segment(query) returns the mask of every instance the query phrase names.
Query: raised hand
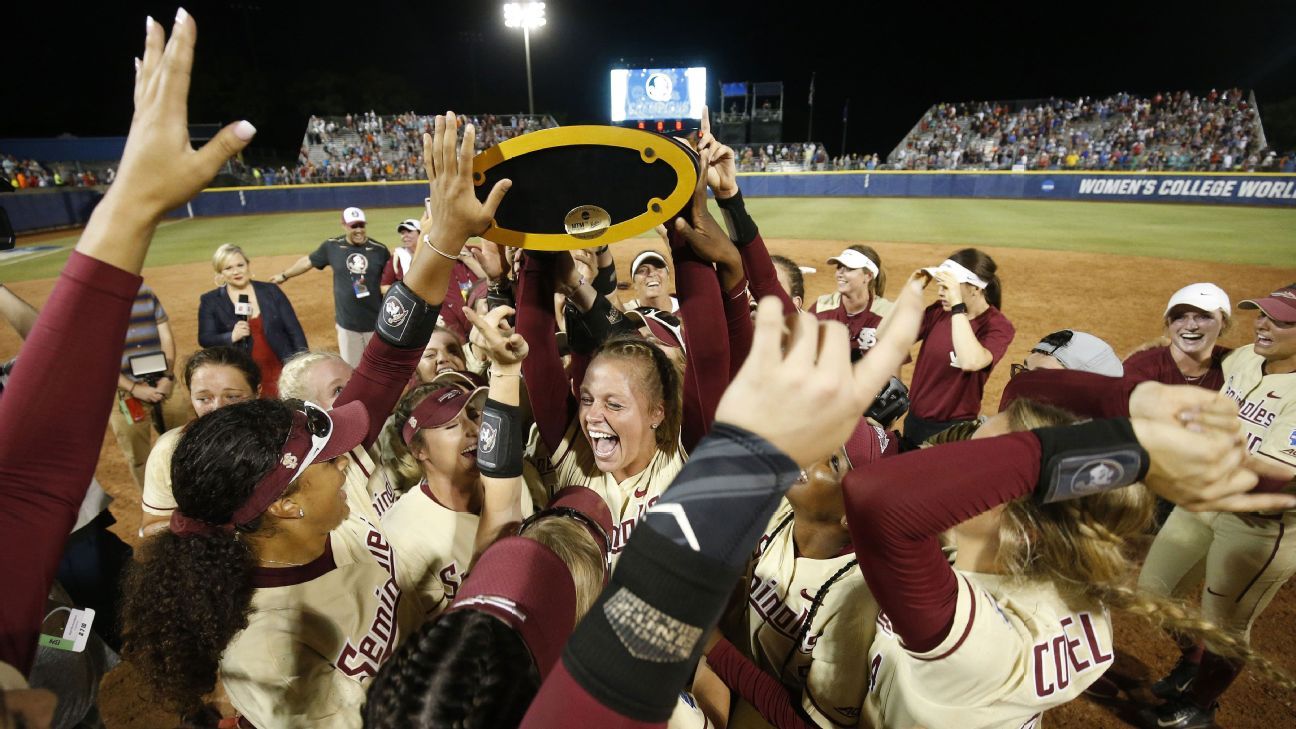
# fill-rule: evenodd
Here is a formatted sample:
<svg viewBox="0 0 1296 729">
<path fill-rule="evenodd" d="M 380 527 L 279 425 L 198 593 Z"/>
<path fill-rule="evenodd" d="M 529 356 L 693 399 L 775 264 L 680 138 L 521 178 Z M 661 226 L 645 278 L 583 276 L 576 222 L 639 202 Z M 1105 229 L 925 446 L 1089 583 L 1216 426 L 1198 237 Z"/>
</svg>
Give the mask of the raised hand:
<svg viewBox="0 0 1296 729">
<path fill-rule="evenodd" d="M 465 316 L 474 327 L 480 338 L 480 342 L 485 348 L 492 363 L 509 367 L 520 365 L 530 351 L 525 339 L 513 329 L 506 318 L 516 313 L 513 308 L 506 306 L 498 306 L 481 316 L 467 306 L 463 310 Z"/>
<path fill-rule="evenodd" d="M 161 26 L 150 17 L 146 22 L 146 41 L 143 59 L 137 59 L 134 92 L 135 110 L 117 176 L 106 197 L 128 197 L 136 211 L 156 220 L 168 211 L 188 201 L 208 184 L 226 161 L 246 147 L 257 131 L 247 120 L 229 124 L 198 151 L 192 148 L 188 134 L 187 102 L 197 31 L 196 22 L 183 8 L 177 11 L 171 37 L 168 41 Z"/>
<path fill-rule="evenodd" d="M 1189 432 L 1173 421 L 1132 418 L 1131 422 L 1138 440 L 1150 457 L 1149 470 L 1143 482 L 1153 492 L 1191 511 L 1237 511 L 1242 512 L 1289 509 L 1296 505 L 1296 497 L 1280 493 L 1248 493 L 1258 482 L 1257 474 L 1246 468 L 1247 454 L 1241 437 L 1217 431 Z"/>
<path fill-rule="evenodd" d="M 708 208 L 706 195 L 707 175 L 699 175 L 690 207 L 692 225 L 681 216 L 674 221 L 675 229 L 681 234 L 695 253 L 702 259 L 715 264 L 721 269 L 725 291 L 730 290 L 740 282 L 743 273 L 741 255 L 731 239 L 711 214 Z M 711 150 L 701 152 L 703 169 L 709 169 Z"/>
<path fill-rule="evenodd" d="M 711 132 L 709 112 L 709 108 L 704 105 L 702 114 L 701 127 L 697 146 L 699 153 L 706 151 L 711 152 L 711 161 L 706 174 L 707 183 L 717 199 L 727 199 L 737 194 L 739 190 L 737 180 L 736 157 L 733 149 L 718 142 Z"/>
<path fill-rule="evenodd" d="M 484 203 L 477 200 L 472 179 L 472 161 L 475 151 L 475 129 L 473 124 L 466 124 L 462 143 L 456 152 L 455 145 L 459 120 L 452 111 L 443 116 L 435 116 L 433 134 L 424 134 L 424 161 L 430 189 L 430 200 L 425 221 L 430 217 L 431 230 L 425 229 L 425 238 L 430 239 L 437 248 L 450 255 L 458 255 L 469 237 L 479 235 L 488 229 L 496 211 L 512 181 L 505 179 L 497 182 Z"/>
</svg>

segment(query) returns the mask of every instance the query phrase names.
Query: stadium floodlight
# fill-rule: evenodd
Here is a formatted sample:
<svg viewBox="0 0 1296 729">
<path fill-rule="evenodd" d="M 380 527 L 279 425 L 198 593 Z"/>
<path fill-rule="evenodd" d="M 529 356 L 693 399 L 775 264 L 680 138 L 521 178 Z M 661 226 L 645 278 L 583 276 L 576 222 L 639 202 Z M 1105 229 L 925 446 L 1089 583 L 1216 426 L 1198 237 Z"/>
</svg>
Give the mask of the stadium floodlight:
<svg viewBox="0 0 1296 729">
<path fill-rule="evenodd" d="M 522 28 L 524 34 L 529 110 L 530 114 L 535 115 L 532 79 L 529 34 L 531 30 L 545 25 L 547 21 L 545 14 L 545 2 L 510 2 L 503 5 L 506 26 L 512 28 Z"/>
</svg>

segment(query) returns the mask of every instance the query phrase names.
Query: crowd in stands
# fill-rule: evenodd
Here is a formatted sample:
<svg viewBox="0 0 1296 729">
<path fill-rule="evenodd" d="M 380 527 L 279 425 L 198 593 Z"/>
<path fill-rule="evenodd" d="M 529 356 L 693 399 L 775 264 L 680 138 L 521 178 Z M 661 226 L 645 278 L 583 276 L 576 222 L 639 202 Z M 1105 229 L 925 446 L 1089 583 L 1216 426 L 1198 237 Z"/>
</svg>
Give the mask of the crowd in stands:
<svg viewBox="0 0 1296 729">
<path fill-rule="evenodd" d="M 738 169 L 742 172 L 768 172 L 820 170 L 832 169 L 832 161 L 828 156 L 826 149 L 821 143 L 807 142 L 809 143 L 778 143 L 733 145 L 737 158 Z"/>
<path fill-rule="evenodd" d="M 1252 171 L 1290 171 L 1296 168 L 1296 158 L 1265 147 L 1259 116 L 1252 99 L 1241 88 L 1196 95 L 1187 91 L 1156 93 L 1149 98 L 1121 92 L 1098 100 L 1087 96 L 1074 100 L 1054 98 L 1039 101 L 942 103 L 933 106 L 889 156 L 887 167 L 895 169 L 1046 169 Z"/>
<path fill-rule="evenodd" d="M 1245 668 L 1290 697 L 1296 680 L 1249 646 L 1249 628 L 1296 571 L 1296 286 L 1279 270 L 1248 280 L 1237 326 L 1254 328 L 1252 343 L 1231 350 L 1216 343 L 1234 320 L 1233 297 L 1214 283 L 1184 286 L 1125 325 L 1159 337 L 1123 361 L 1101 337 L 1069 328 L 1045 333 L 1030 316 L 1018 364 L 1005 360 L 1017 334 L 997 264 L 985 251 L 967 248 L 888 271 L 876 248 L 854 243 L 821 263 L 835 268 L 830 290 L 814 299 L 797 261 L 771 253 L 744 202 L 735 154 L 702 126 L 693 196 L 620 271 L 613 235 L 602 246 L 556 252 L 505 246 L 485 239 L 511 186 L 505 180 L 478 200 L 471 162 L 476 129 L 438 115 L 422 161 L 431 177 L 424 206 L 398 224 L 394 250 L 371 238 L 365 210 L 347 206 L 332 236 L 268 278 L 238 244 L 222 243 L 213 254 L 199 294 L 196 350 L 181 364 L 171 318 L 142 274 L 151 242 L 167 213 L 197 196 L 255 138 L 248 120 L 228 125 L 200 150 L 189 147 L 186 109 L 197 28 L 179 9 L 169 43 L 159 22 L 148 22 L 117 184 L 107 189 L 40 310 L 0 285 L 0 316 L 23 342 L 0 368 L 0 728 L 59 729 L 99 724 L 100 679 L 119 660 L 130 668 L 130 684 L 104 683 L 104 706 L 171 713 L 170 726 L 311 729 L 781 726 L 1040 726 L 1046 712 L 1084 694 L 1129 690 L 1142 724 L 1162 729 L 1213 727 L 1220 699 Z M 1168 675 L 1148 687 L 1104 676 L 1130 643 L 1112 621 L 1115 610 L 1182 654 Z M 139 510 L 134 549 L 115 534 L 106 491 L 94 480 L 107 424 L 136 482 L 107 490 L 130 495 L 115 512 Z M 312 349 L 282 283 L 310 274 L 291 294 L 317 308 L 331 300 L 338 349 Z M 346 133 L 365 134 L 375 157 L 397 125 L 411 137 L 422 122 L 413 115 L 388 127 L 375 115 L 351 120 Z M 789 145 L 740 155 L 828 164 L 822 144 Z M 1058 286 L 1006 268 L 1013 295 L 1057 295 Z M 517 174 L 554 188 L 568 183 L 564 169 L 539 164 Z M 543 221 L 568 209 L 560 200 L 518 202 Z M 163 403 L 188 394 L 183 422 L 168 425 Z M 995 368 L 1012 373 L 996 404 L 985 388 Z M 1171 266 L 1147 290 L 1192 278 Z M 1176 504 L 1157 532 L 1154 495 Z M 1156 531 L 1142 568 L 1132 547 Z M 624 185 L 617 169 L 596 174 L 601 185 Z"/>
<path fill-rule="evenodd" d="M 90 187 L 111 184 L 115 178 L 116 172 L 114 167 L 110 166 L 95 168 L 72 162 L 41 163 L 31 159 L 19 159 L 13 155 L 0 154 L 0 172 L 13 189 L 26 189 L 60 187 Z"/>
<path fill-rule="evenodd" d="M 326 182 L 423 179 L 422 156 L 422 133 L 431 131 L 433 117 L 409 112 L 385 116 L 370 112 L 333 117 L 310 116 L 299 152 L 296 168 L 253 168 L 248 171 L 257 184 L 295 184 Z M 516 114 L 505 115 L 483 114 L 464 117 L 480 130 L 476 145 L 481 150 L 528 132 L 558 126 L 551 116 Z"/>
</svg>

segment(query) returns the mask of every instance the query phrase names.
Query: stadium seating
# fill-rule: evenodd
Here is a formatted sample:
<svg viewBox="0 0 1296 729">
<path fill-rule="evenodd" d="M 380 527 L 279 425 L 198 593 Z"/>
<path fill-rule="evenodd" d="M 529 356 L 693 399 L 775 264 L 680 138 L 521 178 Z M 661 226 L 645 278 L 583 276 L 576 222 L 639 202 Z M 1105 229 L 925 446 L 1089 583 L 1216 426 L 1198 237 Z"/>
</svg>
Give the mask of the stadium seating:
<svg viewBox="0 0 1296 729">
<path fill-rule="evenodd" d="M 308 121 L 295 169 L 262 168 L 253 172 L 262 184 L 423 179 L 421 133 L 431 129 L 433 117 L 412 112 L 385 116 L 370 112 L 333 117 L 311 116 Z M 464 118 L 475 125 L 477 132 L 476 146 L 479 150 L 528 132 L 559 126 L 551 115 L 501 114 L 469 114 Z"/>
<path fill-rule="evenodd" d="M 834 169 L 833 162 L 827 155 L 826 149 L 822 143 L 791 143 L 784 142 L 760 144 L 741 144 L 731 145 L 735 152 L 739 172 L 784 172 L 821 171 Z"/>
<path fill-rule="evenodd" d="M 1027 169 L 1240 171 L 1275 170 L 1282 164 L 1276 152 L 1268 148 L 1253 95 L 1239 88 L 1199 95 L 1187 91 L 1159 93 L 1147 98 L 1124 93 L 1098 98 L 942 103 L 933 105 L 887 157 L 886 169 Z"/>
</svg>

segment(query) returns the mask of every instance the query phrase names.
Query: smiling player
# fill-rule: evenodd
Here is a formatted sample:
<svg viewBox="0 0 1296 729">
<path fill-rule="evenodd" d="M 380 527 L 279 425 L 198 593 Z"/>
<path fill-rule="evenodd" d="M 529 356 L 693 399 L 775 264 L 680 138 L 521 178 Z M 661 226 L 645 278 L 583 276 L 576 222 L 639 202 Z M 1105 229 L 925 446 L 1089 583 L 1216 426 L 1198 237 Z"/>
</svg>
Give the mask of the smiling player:
<svg viewBox="0 0 1296 729">
<path fill-rule="evenodd" d="M 1223 386 L 1222 360 L 1231 350 L 1216 344 L 1219 337 L 1230 328 L 1231 320 L 1230 300 L 1226 292 L 1212 283 L 1194 283 L 1175 292 L 1167 304 L 1164 320 L 1170 344 L 1137 352 L 1126 359 L 1124 365 L 1126 374 L 1167 384 L 1190 384 L 1216 391 Z"/>
</svg>

